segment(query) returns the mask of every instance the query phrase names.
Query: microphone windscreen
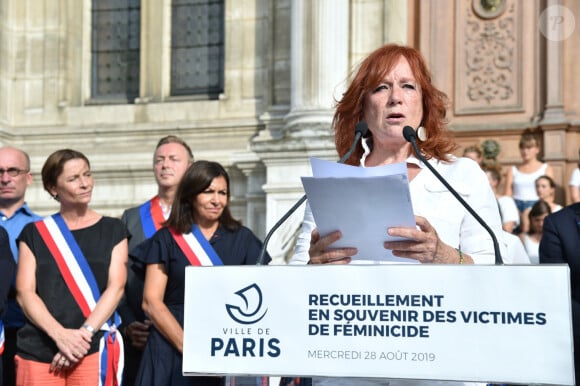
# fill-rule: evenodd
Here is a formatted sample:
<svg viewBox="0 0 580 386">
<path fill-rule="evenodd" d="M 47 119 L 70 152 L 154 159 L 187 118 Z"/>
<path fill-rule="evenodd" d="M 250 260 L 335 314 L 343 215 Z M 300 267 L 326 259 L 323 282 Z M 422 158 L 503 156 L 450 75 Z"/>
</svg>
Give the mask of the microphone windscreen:
<svg viewBox="0 0 580 386">
<path fill-rule="evenodd" d="M 365 121 L 361 121 L 357 123 L 355 127 L 355 136 L 356 134 L 356 133 L 360 133 L 360 137 L 364 137 L 367 133 L 369 129 L 367 124 Z"/>
<path fill-rule="evenodd" d="M 416 140 L 416 133 L 414 129 L 410 126 L 405 126 L 403 129 L 403 135 L 406 140 L 406 141 L 411 142 L 414 140 Z"/>
</svg>

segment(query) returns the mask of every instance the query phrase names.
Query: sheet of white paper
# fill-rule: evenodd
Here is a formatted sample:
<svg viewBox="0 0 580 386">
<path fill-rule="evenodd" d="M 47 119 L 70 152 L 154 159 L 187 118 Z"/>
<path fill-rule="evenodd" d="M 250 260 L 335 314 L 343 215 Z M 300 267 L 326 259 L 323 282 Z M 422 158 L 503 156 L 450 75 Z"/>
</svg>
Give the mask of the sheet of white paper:
<svg viewBox="0 0 580 386">
<path fill-rule="evenodd" d="M 353 262 L 367 260 L 376 260 L 402 262 L 416 262 L 415 260 L 403 259 L 393 256 L 390 250 L 384 249 L 383 242 L 396 239 L 387 235 L 387 228 L 397 226 L 416 227 L 410 196 L 406 167 L 401 173 L 397 166 L 391 169 L 397 171 L 393 174 L 361 177 L 351 177 L 353 171 L 348 169 L 370 170 L 376 168 L 361 168 L 337 164 L 339 168 L 327 167 L 316 160 L 317 168 L 322 165 L 324 170 L 321 174 L 332 174 L 336 177 L 301 177 L 318 230 L 322 236 L 337 230 L 342 232 L 343 237 L 330 247 L 356 247 L 359 253 L 353 257 Z"/>
<path fill-rule="evenodd" d="M 401 174 L 406 176 L 407 174 L 406 163 L 402 163 L 390 164 L 374 167 L 365 168 L 333 162 L 317 158 L 311 157 L 310 159 L 312 171 L 314 177 L 361 177 L 380 176 Z"/>
</svg>

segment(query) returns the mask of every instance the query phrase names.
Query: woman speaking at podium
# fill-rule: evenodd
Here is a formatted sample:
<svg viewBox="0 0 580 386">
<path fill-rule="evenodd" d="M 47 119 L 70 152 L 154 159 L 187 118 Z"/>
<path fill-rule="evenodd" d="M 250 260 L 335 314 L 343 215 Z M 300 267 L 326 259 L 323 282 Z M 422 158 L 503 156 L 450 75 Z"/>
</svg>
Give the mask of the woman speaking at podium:
<svg viewBox="0 0 580 386">
<path fill-rule="evenodd" d="M 395 163 L 406 163 L 410 185 L 410 192 L 417 227 L 389 228 L 387 234 L 406 240 L 385 242 L 384 247 L 391 250 L 394 256 L 414 259 L 422 263 L 447 264 L 493 264 L 495 254 L 491 236 L 447 189 L 435 177 L 415 155 L 412 146 L 403 136 L 403 128 L 408 125 L 417 130 L 418 146 L 428 161 L 459 193 L 497 235 L 501 234 L 501 224 L 498 207 L 486 176 L 477 163 L 470 159 L 454 157 L 451 152 L 457 148 L 446 125 L 447 96 L 431 83 L 430 74 L 419 51 L 410 47 L 388 44 L 372 52 L 360 65 L 342 98 L 337 104 L 333 120 L 336 146 L 339 156 L 346 154 L 354 137 L 354 128 L 358 121 L 366 121 L 370 133 L 363 137 L 346 163 L 363 167 L 372 167 Z M 326 235 L 319 235 L 309 206 L 307 207 L 302 230 L 291 263 L 328 264 L 348 264 L 357 252 L 355 248 L 332 248 L 332 244 L 342 236 L 339 231 Z M 455 382 L 370 379 L 313 378 L 313 385 L 407 385 L 464 384 Z M 362 192 L 360 199 L 365 200 Z"/>
</svg>

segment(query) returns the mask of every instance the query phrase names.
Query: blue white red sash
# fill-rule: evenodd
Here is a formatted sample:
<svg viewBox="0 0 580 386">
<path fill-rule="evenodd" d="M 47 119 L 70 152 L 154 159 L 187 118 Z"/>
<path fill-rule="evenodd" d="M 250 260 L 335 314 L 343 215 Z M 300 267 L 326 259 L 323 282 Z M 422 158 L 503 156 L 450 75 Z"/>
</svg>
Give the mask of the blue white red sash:
<svg viewBox="0 0 580 386">
<path fill-rule="evenodd" d="M 223 263 L 211 245 L 206 239 L 197 225 L 193 223 L 192 232 L 185 234 L 178 233 L 174 228 L 170 228 L 170 231 L 176 242 L 189 261 L 192 266 L 216 266 L 223 265 Z"/>
<path fill-rule="evenodd" d="M 165 218 L 162 211 L 161 207 L 159 203 L 159 197 L 155 195 L 155 197 L 141 205 L 139 208 L 141 222 L 143 231 L 147 239 L 153 236 L 157 230 L 158 230 L 162 227 L 161 224 L 165 223 Z"/>
<path fill-rule="evenodd" d="M 4 328 L 2 320 L 0 320 L 0 354 L 1 356 L 4 350 L 4 339 L 5 341 L 4 334 Z"/>
<path fill-rule="evenodd" d="M 40 221 L 34 222 L 42 238 L 55 260 L 63 278 L 86 319 L 90 315 L 101 295 L 94 275 L 84 255 L 60 214 L 57 213 Z M 116 333 L 116 327 L 122 323 L 116 310 L 112 317 L 99 328 L 105 332 L 99 344 L 99 386 L 112 386 L 121 385 L 124 362 L 123 342 L 120 334 Z"/>
</svg>

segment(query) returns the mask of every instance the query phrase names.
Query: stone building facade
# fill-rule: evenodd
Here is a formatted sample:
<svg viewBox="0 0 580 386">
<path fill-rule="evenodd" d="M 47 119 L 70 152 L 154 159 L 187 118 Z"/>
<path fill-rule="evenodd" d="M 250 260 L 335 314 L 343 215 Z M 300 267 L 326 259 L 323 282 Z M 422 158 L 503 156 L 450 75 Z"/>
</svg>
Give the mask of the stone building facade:
<svg viewBox="0 0 580 386">
<path fill-rule="evenodd" d="M 58 207 L 42 189 L 38 172 L 49 153 L 65 146 L 82 151 L 90 158 L 96 181 L 93 206 L 102 213 L 115 216 L 155 194 L 151 155 L 159 138 L 172 133 L 183 137 L 191 146 L 197 159 L 212 159 L 226 165 L 232 177 L 232 212 L 262 237 L 303 194 L 300 177 L 310 173 L 308 159 L 312 156 L 336 159 L 330 127 L 334 101 L 339 98 L 352 69 L 368 53 L 388 41 L 418 46 L 429 63 L 436 85 L 450 96 L 449 121 L 461 148 L 493 137 L 501 144 L 500 161 L 506 166 L 519 161 L 517 141 L 524 128 L 536 128 L 543 134 L 543 157 L 555 167 L 560 201 L 564 204 L 566 183 L 577 162 L 580 139 L 580 77 L 577 70 L 580 54 L 580 2 L 573 0 L 309 0 L 1 0 L 0 5 L 0 144 L 24 148 L 31 156 L 35 181 L 26 198 L 31 208 L 44 215 Z M 127 39 L 127 50 L 116 53 L 127 59 L 137 76 L 121 75 L 128 92 L 118 99 L 109 91 L 119 86 L 107 66 L 120 67 L 101 44 L 109 39 Z M 277 263 L 283 263 L 292 248 L 303 211 L 301 207 L 270 239 L 269 250 Z M 217 35 L 218 53 L 209 48 L 205 65 L 193 64 L 174 41 L 201 36 L 207 47 Z M 129 8 L 129 18 L 117 22 L 107 6 Z M 199 80 L 209 82 L 200 89 L 196 89 Z M 201 65 L 193 75 L 187 69 Z"/>
</svg>

